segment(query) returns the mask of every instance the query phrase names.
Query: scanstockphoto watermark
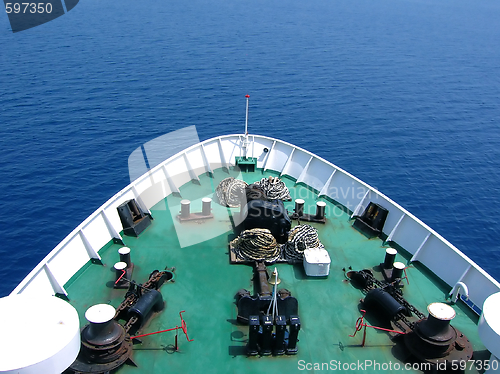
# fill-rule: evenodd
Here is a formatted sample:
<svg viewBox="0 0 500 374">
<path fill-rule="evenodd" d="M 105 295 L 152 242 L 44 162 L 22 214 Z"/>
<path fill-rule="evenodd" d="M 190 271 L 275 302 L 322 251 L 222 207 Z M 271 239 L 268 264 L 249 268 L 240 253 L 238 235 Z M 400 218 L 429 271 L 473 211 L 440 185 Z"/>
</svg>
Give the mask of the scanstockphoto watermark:
<svg viewBox="0 0 500 374">
<path fill-rule="evenodd" d="M 307 362 L 304 360 L 298 360 L 298 369 L 302 371 L 339 371 L 358 372 L 369 371 L 378 372 L 409 371 L 419 370 L 422 371 L 428 371 L 432 369 L 432 365 L 429 363 L 419 363 L 379 362 L 375 360 L 358 360 L 354 362 L 344 362 L 337 360 L 331 360 L 328 362 Z M 446 369 L 446 364 L 444 369 Z"/>
<path fill-rule="evenodd" d="M 413 363 L 385 362 L 382 363 L 375 360 L 358 360 L 355 362 L 343 362 L 339 360 L 331 360 L 328 362 L 308 362 L 299 359 L 297 368 L 302 371 L 338 371 L 361 372 L 365 371 L 380 372 L 409 371 L 435 372 L 440 371 L 444 372 L 450 370 L 456 371 L 458 370 L 462 371 L 475 369 L 480 370 L 497 370 L 499 367 L 499 362 L 496 360 L 470 360 L 466 361 L 462 360 L 454 360 L 450 362 L 442 362 L 435 364 L 420 362 Z"/>
</svg>

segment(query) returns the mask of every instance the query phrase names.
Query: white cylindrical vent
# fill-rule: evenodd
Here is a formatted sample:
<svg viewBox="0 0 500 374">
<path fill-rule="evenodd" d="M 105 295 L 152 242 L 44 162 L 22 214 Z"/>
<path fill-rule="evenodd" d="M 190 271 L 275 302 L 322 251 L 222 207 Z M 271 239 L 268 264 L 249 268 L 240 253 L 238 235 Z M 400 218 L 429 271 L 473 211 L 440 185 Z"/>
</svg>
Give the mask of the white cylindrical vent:
<svg viewBox="0 0 500 374">
<path fill-rule="evenodd" d="M 58 374 L 65 371 L 75 360 L 80 350 L 80 330 L 78 313 L 71 304 L 55 296 L 26 296 L 20 294 L 0 298 L 0 309 L 2 313 L 2 339 L 0 339 L 0 372 L 4 373 L 37 374 L 41 373 L 48 374 Z"/>
<path fill-rule="evenodd" d="M 500 291 L 489 296 L 484 302 L 480 319 L 478 325 L 478 331 L 480 339 L 486 348 L 496 357 L 500 357 Z"/>
</svg>

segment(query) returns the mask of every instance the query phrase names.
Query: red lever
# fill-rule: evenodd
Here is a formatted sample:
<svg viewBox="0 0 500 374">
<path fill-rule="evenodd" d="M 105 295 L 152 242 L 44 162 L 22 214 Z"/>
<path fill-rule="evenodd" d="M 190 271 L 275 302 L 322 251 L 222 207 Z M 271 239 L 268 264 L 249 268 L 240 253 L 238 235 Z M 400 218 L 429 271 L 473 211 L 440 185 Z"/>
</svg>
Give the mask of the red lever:
<svg viewBox="0 0 500 374">
<path fill-rule="evenodd" d="M 364 347 L 366 339 L 366 327 L 368 327 L 384 331 L 391 332 L 404 335 L 405 333 L 400 331 L 373 326 L 369 325 L 364 322 L 364 318 L 366 313 L 366 310 L 359 310 L 364 313 L 363 314 L 362 316 L 358 318 L 355 324 L 355 331 L 353 335 L 349 335 L 350 337 L 354 337 L 358 331 L 360 331 L 364 326 L 363 338 L 362 343 L 362 347 Z"/>
</svg>

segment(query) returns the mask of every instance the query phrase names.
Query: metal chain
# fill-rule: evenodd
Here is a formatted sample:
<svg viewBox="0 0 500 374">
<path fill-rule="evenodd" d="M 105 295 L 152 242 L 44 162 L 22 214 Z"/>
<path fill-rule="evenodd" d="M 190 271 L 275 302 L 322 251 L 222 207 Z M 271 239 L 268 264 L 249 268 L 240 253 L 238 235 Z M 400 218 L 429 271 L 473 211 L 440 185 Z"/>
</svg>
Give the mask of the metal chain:
<svg viewBox="0 0 500 374">
<path fill-rule="evenodd" d="M 403 296 L 402 290 L 398 288 L 391 284 L 384 283 L 378 280 L 369 272 L 363 272 L 367 281 L 367 286 L 362 290 L 365 294 L 372 290 L 376 288 L 382 289 L 386 291 L 400 304 L 408 311 L 416 316 L 421 319 L 426 317 L 425 315 L 419 311 L 416 307 L 409 303 Z M 402 315 L 401 316 L 397 315 L 399 319 L 403 320 L 403 322 L 409 326 L 413 327 L 413 323 L 407 320 L 406 316 Z"/>
</svg>

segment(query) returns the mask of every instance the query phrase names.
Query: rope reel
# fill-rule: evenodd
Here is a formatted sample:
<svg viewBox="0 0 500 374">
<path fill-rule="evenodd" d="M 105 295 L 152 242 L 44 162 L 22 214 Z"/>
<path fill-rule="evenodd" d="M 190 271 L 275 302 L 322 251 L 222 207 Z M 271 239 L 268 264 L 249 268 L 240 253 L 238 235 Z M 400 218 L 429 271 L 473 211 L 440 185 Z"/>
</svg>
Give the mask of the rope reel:
<svg viewBox="0 0 500 374">
<path fill-rule="evenodd" d="M 250 185 L 248 185 L 245 181 L 229 177 L 220 182 L 216 189 L 216 195 L 220 204 L 229 207 L 239 207 L 244 195 L 247 201 L 258 199 L 265 200 L 272 200 L 276 199 L 283 200 L 291 200 L 290 193 L 284 182 L 277 177 L 270 176 L 269 178 L 264 178 Z"/>
<path fill-rule="evenodd" d="M 284 182 L 277 177 L 270 176 L 269 178 L 263 178 L 259 181 L 255 182 L 254 184 L 262 188 L 266 195 L 269 200 L 277 199 L 284 200 L 291 200 L 291 198 L 289 190 L 286 186 Z"/>
<path fill-rule="evenodd" d="M 302 224 L 291 229 L 288 236 L 288 240 L 285 244 L 279 245 L 269 229 L 255 228 L 243 231 L 237 238 L 230 242 L 230 248 L 239 260 L 248 261 L 264 261 L 269 262 L 282 261 L 293 262 L 302 261 L 306 249 L 315 248 L 319 249 L 324 247 L 319 240 L 317 231 L 313 226 Z M 245 197 L 247 201 L 256 200 L 291 200 L 290 193 L 284 182 L 277 177 L 269 176 L 249 185 L 244 181 L 229 177 L 221 181 L 216 189 L 216 194 L 220 204 L 229 207 L 239 207 Z"/>
<path fill-rule="evenodd" d="M 240 206 L 241 201 L 245 195 L 245 190 L 248 185 L 245 181 L 237 179 L 233 177 L 228 177 L 220 182 L 216 189 L 216 194 L 218 201 L 222 206 L 231 207 L 236 207 Z"/>
<path fill-rule="evenodd" d="M 253 228 L 255 229 L 244 230 L 237 238 L 230 242 L 230 248 L 236 255 L 239 259 L 243 260 L 260 261 L 273 262 L 279 259 L 281 255 L 281 248 L 274 237 L 268 229 Z"/>
<path fill-rule="evenodd" d="M 324 248 L 319 239 L 317 231 L 314 227 L 305 224 L 293 227 L 290 231 L 288 241 L 283 246 L 283 250 L 284 258 L 288 261 L 298 260 L 302 260 L 304 255 L 304 250 L 314 248 Z"/>
<path fill-rule="evenodd" d="M 291 262 L 302 261 L 304 254 L 304 250 L 313 248 L 317 249 L 324 248 L 318 237 L 317 230 L 311 226 L 307 225 L 300 225 L 293 228 L 290 232 L 288 242 L 280 246 L 274 237 L 268 229 L 255 228 L 243 231 L 237 238 L 230 242 L 230 248 L 236 255 L 238 259 L 245 261 L 264 261 L 268 262 L 283 261 Z"/>
</svg>

